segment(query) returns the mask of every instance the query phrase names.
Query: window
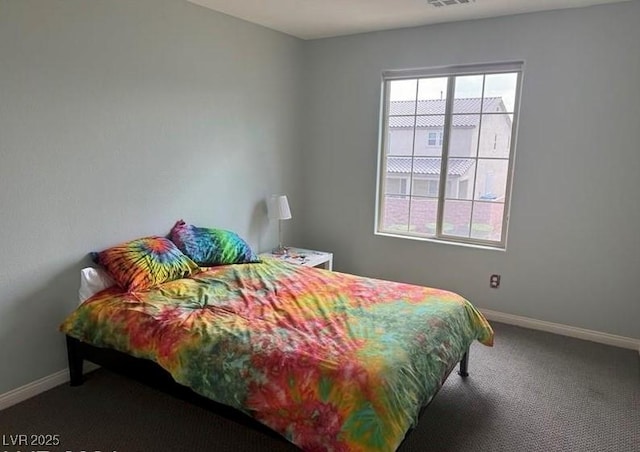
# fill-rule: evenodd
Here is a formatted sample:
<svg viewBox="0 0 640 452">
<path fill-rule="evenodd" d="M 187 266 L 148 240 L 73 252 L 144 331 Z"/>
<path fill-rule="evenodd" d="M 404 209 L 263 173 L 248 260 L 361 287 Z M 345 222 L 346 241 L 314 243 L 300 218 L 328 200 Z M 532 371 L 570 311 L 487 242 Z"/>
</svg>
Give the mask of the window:
<svg viewBox="0 0 640 452">
<path fill-rule="evenodd" d="M 439 185 L 437 180 L 433 180 L 417 179 L 417 178 L 413 180 L 412 187 L 412 195 L 417 196 L 433 197 L 437 197 Z"/>
<path fill-rule="evenodd" d="M 388 195 L 406 195 L 406 188 L 407 180 L 402 178 L 387 177 L 386 182 L 386 188 L 387 186 L 386 193 Z"/>
<path fill-rule="evenodd" d="M 519 96 L 523 63 L 511 63 L 403 71 L 388 71 L 383 74 L 383 107 L 376 217 L 376 233 L 412 238 L 423 238 L 504 248 L 506 244 L 510 194 L 512 177 Z M 403 180 L 402 188 L 397 180 Z"/>
<path fill-rule="evenodd" d="M 443 132 L 441 131 L 437 132 L 435 131 L 431 131 L 429 132 L 428 133 L 428 143 L 427 141 L 428 146 L 442 146 L 443 144 Z"/>
</svg>

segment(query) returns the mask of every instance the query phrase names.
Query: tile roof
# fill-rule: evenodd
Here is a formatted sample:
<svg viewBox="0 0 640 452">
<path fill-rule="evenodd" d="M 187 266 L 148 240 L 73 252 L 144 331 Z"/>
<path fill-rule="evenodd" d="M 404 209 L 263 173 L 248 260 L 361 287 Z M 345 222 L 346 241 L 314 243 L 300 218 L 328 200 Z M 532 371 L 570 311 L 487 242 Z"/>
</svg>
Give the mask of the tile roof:
<svg viewBox="0 0 640 452">
<path fill-rule="evenodd" d="M 418 116 L 415 120 L 418 127 L 444 127 L 445 100 L 434 99 L 432 100 L 418 100 L 416 109 L 416 101 L 391 101 L 389 105 L 389 127 L 395 128 L 400 127 L 413 127 L 414 121 L 414 113 L 428 116 Z M 482 106 L 483 112 L 488 112 L 505 111 L 504 105 L 501 97 L 489 97 L 484 99 L 484 104 L 482 104 L 482 98 L 462 98 L 454 100 L 453 111 L 453 127 L 472 127 L 478 125 L 480 111 Z"/>
<path fill-rule="evenodd" d="M 441 158 L 429 157 L 394 156 L 387 156 L 387 173 L 411 173 L 413 158 L 413 173 L 425 175 L 439 175 L 441 167 Z M 448 175 L 453 176 L 462 176 L 473 166 L 473 159 L 462 159 L 450 158 L 448 162 Z"/>
</svg>

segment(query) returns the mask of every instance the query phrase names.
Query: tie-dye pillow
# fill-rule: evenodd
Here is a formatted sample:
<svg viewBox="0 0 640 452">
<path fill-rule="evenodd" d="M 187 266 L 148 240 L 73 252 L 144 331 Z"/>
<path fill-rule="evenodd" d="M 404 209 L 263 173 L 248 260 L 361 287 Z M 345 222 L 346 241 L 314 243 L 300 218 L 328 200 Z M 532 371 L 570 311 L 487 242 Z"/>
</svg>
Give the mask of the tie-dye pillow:
<svg viewBox="0 0 640 452">
<path fill-rule="evenodd" d="M 190 276 L 198 267 L 190 258 L 186 256 L 167 238 L 154 236 L 142 238 L 123 243 L 98 253 L 91 253 L 94 261 L 105 268 L 118 285 L 130 292 L 140 291 L 154 287 L 165 282 Z"/>
<path fill-rule="evenodd" d="M 235 233 L 231 231 L 219 229 L 197 227 L 180 220 L 174 225 L 170 233 L 170 238 L 180 250 L 200 266 L 212 266 L 245 263 L 260 262 L 259 258 L 245 241 Z"/>
</svg>

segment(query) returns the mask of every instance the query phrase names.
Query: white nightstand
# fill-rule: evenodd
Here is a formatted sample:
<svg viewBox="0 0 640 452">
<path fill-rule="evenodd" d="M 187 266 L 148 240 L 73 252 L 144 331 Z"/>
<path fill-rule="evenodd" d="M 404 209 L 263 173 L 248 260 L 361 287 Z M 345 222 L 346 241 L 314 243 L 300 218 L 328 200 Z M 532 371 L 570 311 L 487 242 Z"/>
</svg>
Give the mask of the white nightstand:
<svg viewBox="0 0 640 452">
<path fill-rule="evenodd" d="M 285 255 L 275 255 L 271 252 L 265 252 L 258 255 L 261 257 L 266 257 L 275 258 L 290 263 L 303 266 L 323 268 L 323 269 L 332 270 L 333 258 L 333 254 L 328 252 L 318 251 L 292 247 L 287 247 L 288 253 Z"/>
</svg>

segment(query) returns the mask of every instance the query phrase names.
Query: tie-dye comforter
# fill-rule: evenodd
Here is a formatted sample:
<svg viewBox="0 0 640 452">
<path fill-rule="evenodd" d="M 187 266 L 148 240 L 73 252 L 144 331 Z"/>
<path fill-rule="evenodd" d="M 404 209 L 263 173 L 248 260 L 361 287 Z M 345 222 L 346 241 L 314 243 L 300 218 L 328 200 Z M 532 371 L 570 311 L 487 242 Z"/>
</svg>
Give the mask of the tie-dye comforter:
<svg viewBox="0 0 640 452">
<path fill-rule="evenodd" d="M 483 316 L 467 301 L 454 293 L 430 288 L 378 280 L 266 260 L 262 263 L 223 266 L 206 269 L 191 278 L 173 281 L 145 292 L 126 294 L 112 288 L 95 295 L 69 316 L 61 326 L 63 333 L 96 346 L 112 348 L 134 356 L 153 360 L 169 371 L 176 381 L 211 399 L 234 407 L 254 417 L 305 450 L 391 451 L 396 449 L 417 418 L 420 408 L 434 396 L 448 374 L 475 338 L 487 345 L 492 345 L 493 332 Z"/>
</svg>

